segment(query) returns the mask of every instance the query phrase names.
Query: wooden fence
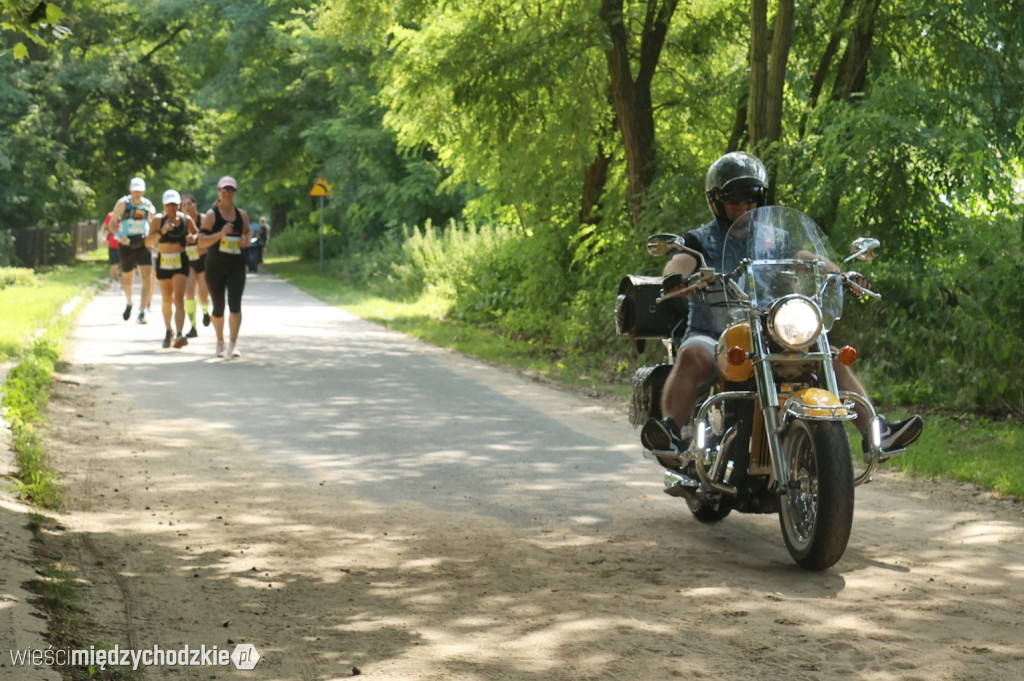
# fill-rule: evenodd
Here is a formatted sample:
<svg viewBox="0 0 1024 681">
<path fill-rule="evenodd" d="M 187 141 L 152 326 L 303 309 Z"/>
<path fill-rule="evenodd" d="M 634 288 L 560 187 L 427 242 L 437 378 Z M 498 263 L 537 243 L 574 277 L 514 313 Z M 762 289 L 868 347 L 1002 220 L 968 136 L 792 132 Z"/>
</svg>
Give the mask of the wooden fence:
<svg viewBox="0 0 1024 681">
<path fill-rule="evenodd" d="M 67 226 L 37 227 L 6 230 L 14 237 L 14 251 L 20 266 L 34 268 L 71 262 L 78 254 L 96 249 L 100 245 L 98 220 L 90 220 Z"/>
</svg>

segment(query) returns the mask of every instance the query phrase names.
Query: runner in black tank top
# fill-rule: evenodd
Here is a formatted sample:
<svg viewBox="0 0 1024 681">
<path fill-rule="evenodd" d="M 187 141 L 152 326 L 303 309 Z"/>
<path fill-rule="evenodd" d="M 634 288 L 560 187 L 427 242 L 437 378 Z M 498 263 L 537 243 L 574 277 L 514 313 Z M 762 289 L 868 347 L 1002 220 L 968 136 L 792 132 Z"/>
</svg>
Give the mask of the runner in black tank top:
<svg viewBox="0 0 1024 681">
<path fill-rule="evenodd" d="M 172 341 L 175 348 L 184 347 L 188 341 L 182 334 L 185 317 L 184 296 L 189 268 L 186 245 L 188 235 L 198 230 L 194 222 L 188 215 L 179 211 L 181 199 L 177 190 L 166 190 L 163 195 L 164 213 L 155 215 L 151 220 L 149 233 L 145 240 L 146 246 L 150 248 L 156 247 L 158 251 L 157 272 L 156 277 L 161 290 L 163 319 L 165 323 L 165 335 L 162 347 L 171 347 Z M 176 333 L 172 332 L 172 312 Z"/>
<path fill-rule="evenodd" d="M 241 323 L 241 301 L 246 279 L 246 265 L 243 250 L 249 247 L 251 239 L 251 230 L 248 216 L 245 211 L 233 205 L 238 184 L 231 176 L 224 176 L 218 182 L 219 202 L 204 216 L 200 230 L 199 245 L 208 249 L 206 261 L 206 279 L 213 307 L 211 318 L 217 337 L 217 355 L 228 359 L 241 355 L 236 346 Z M 225 302 L 229 313 L 228 325 L 229 335 L 227 349 L 224 342 L 224 322 Z"/>
</svg>

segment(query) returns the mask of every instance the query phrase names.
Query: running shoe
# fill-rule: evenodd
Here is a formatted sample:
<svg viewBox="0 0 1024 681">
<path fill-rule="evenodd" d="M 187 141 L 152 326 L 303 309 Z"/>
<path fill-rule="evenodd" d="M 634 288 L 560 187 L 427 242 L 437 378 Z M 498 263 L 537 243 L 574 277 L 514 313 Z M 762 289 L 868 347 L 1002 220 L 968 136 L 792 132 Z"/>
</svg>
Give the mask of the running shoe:
<svg viewBox="0 0 1024 681">
<path fill-rule="evenodd" d="M 236 358 L 241 356 L 240 352 L 237 348 L 235 343 L 230 343 L 228 347 L 228 351 L 226 356 L 230 358 Z"/>
<path fill-rule="evenodd" d="M 188 344 L 187 338 L 179 333 L 176 337 L 173 343 L 173 347 L 180 349 Z"/>
<path fill-rule="evenodd" d="M 218 339 L 216 346 L 216 357 L 224 357 L 224 341 Z"/>
<path fill-rule="evenodd" d="M 211 321 L 209 313 L 204 311 L 202 321 L 202 323 L 204 327 L 208 327 L 209 326 Z"/>
<path fill-rule="evenodd" d="M 186 338 L 195 338 L 199 335 L 195 326 L 194 325 L 186 335 Z"/>
<path fill-rule="evenodd" d="M 173 335 L 172 331 L 168 330 L 167 329 L 162 345 L 163 348 L 169 348 L 171 345 Z"/>
<path fill-rule="evenodd" d="M 140 310 L 139 315 L 138 313 L 137 323 L 140 324 L 146 324 L 148 323 L 145 316 L 145 310 Z"/>
<path fill-rule="evenodd" d="M 132 306 L 131 304 L 127 304 L 125 308 L 122 316 L 125 321 L 129 320 L 131 316 Z"/>
</svg>

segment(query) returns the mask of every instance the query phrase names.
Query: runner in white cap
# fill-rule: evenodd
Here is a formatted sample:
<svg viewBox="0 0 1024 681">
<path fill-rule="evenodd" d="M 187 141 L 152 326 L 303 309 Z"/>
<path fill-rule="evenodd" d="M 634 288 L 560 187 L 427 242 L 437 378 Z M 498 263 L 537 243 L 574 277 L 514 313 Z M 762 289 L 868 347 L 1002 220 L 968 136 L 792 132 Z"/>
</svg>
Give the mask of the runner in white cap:
<svg viewBox="0 0 1024 681">
<path fill-rule="evenodd" d="M 184 297 L 189 268 L 186 245 L 188 235 L 198 230 L 191 217 L 180 211 L 181 197 L 175 189 L 165 191 L 162 198 L 164 212 L 156 215 L 151 219 L 149 234 L 146 239 L 146 245 L 151 248 L 156 247 L 158 251 L 157 279 L 161 288 L 163 317 L 166 329 L 163 344 L 164 348 L 171 347 L 172 341 L 175 348 L 184 347 L 188 342 L 182 332 L 185 318 Z M 176 333 L 172 333 L 172 311 Z"/>
<path fill-rule="evenodd" d="M 133 177 L 129 183 L 129 194 L 117 200 L 112 212 L 119 223 L 116 234 L 120 245 L 119 254 L 122 276 L 122 286 L 127 302 L 123 315 L 125 322 L 130 318 L 133 306 L 134 269 L 139 268 L 141 280 L 141 298 L 137 323 L 146 324 L 145 311 L 149 305 L 153 294 L 152 261 L 150 252 L 146 247 L 144 241 L 149 231 L 150 218 L 156 213 L 155 207 L 144 195 L 146 191 L 146 182 L 140 177 Z"/>
</svg>

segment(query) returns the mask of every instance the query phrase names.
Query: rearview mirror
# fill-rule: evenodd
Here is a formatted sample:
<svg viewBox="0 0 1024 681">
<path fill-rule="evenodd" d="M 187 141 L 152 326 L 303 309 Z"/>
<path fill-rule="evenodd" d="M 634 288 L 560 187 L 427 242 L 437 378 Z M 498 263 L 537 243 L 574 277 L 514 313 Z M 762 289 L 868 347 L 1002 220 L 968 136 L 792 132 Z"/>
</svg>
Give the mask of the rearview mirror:
<svg viewBox="0 0 1024 681">
<path fill-rule="evenodd" d="M 701 253 L 684 245 L 683 237 L 668 233 L 663 233 L 650 236 L 647 243 L 647 250 L 650 255 L 655 256 L 661 256 L 684 252 L 693 256 L 697 261 L 700 267 L 706 267 L 706 261 Z"/>
<path fill-rule="evenodd" d="M 863 237 L 853 240 L 850 249 L 851 255 L 843 261 L 848 262 L 852 260 L 871 261 L 875 259 L 877 255 L 877 250 L 880 246 L 880 239 L 869 237 Z"/>
<path fill-rule="evenodd" d="M 673 234 L 664 233 L 650 236 L 647 242 L 647 250 L 650 255 L 655 256 L 662 256 L 679 251 L 680 242 L 680 238 Z"/>
</svg>

